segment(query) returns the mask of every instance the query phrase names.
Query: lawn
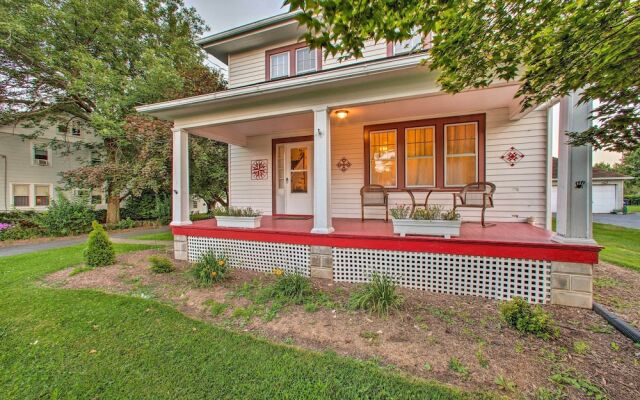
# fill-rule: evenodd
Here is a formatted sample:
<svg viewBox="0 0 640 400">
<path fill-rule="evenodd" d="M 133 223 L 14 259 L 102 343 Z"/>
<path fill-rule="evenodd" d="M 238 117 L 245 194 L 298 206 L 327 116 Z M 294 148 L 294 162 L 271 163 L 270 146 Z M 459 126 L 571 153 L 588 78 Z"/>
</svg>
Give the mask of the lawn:
<svg viewBox="0 0 640 400">
<path fill-rule="evenodd" d="M 163 232 L 147 234 L 143 234 L 135 236 L 130 237 L 130 239 L 145 240 L 153 240 L 172 241 L 173 239 L 173 235 L 171 231 L 163 231 Z"/>
<path fill-rule="evenodd" d="M 601 245 L 605 247 L 600 254 L 600 260 L 635 270 L 640 272 L 640 229 L 625 228 L 613 225 L 593 223 L 593 234 L 596 241 Z"/>
<path fill-rule="evenodd" d="M 628 213 L 640 213 L 640 205 L 629 205 L 628 208 Z"/>
<path fill-rule="evenodd" d="M 408 377 L 370 363 L 344 358 L 328 352 L 320 354 L 270 343 L 190 319 L 168 306 L 155 301 L 88 290 L 68 290 L 43 287 L 38 281 L 44 275 L 81 262 L 82 245 L 29 254 L 0 258 L 0 397 L 4 399 L 47 398 L 55 399 L 68 398 L 143 399 L 174 398 L 249 398 L 253 399 L 294 398 L 381 398 L 462 399 L 470 395 L 429 382 Z M 131 251 L 149 247 L 137 245 L 115 245 L 118 252 Z"/>
</svg>

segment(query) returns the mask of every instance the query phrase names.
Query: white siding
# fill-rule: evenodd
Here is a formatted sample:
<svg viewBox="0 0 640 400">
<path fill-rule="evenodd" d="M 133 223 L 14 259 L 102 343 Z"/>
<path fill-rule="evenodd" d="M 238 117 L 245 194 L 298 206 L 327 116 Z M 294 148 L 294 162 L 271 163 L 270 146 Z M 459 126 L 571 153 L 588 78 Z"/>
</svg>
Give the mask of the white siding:
<svg viewBox="0 0 640 400">
<path fill-rule="evenodd" d="M 41 138 L 32 140 L 26 139 L 14 134 L 0 133 L 0 154 L 7 156 L 6 165 L 6 182 L 4 181 L 5 171 L 5 162 L 0 156 L 0 210 L 11 209 L 13 204 L 11 193 L 13 184 L 30 184 L 33 192 L 33 184 L 45 184 L 51 187 L 51 198 L 55 200 L 55 194 L 53 188 L 60 186 L 60 173 L 78 167 L 82 165 L 78 159 L 88 160 L 91 154 L 87 150 L 77 150 L 69 155 L 64 155 L 58 150 L 50 150 L 50 164 L 46 166 L 32 165 L 32 143 L 47 143 L 49 139 Z M 31 205 L 33 205 L 33 193 L 31 193 Z"/>
<path fill-rule="evenodd" d="M 269 135 L 253 136 L 248 138 L 246 148 L 229 144 L 229 189 L 230 205 L 236 207 L 251 207 L 260 211 L 269 216 L 272 212 L 272 179 L 273 175 L 272 164 L 272 138 L 312 135 L 311 128 L 295 131 L 276 133 Z M 251 160 L 266 160 L 268 164 L 268 175 L 266 180 L 251 180 Z"/>
<path fill-rule="evenodd" d="M 228 77 L 229 88 L 233 88 L 243 86 L 259 83 L 265 81 L 266 68 L 265 63 L 265 55 L 268 50 L 296 43 L 296 41 L 288 41 L 272 45 L 268 47 L 263 47 L 237 53 L 233 53 L 229 54 Z M 358 59 L 351 58 L 340 63 L 338 61 L 339 56 L 329 57 L 322 61 L 322 70 L 329 69 L 344 65 L 386 57 L 387 47 L 385 42 L 381 42 L 375 45 L 372 41 L 368 41 L 363 51 L 363 57 Z"/>
<path fill-rule="evenodd" d="M 496 184 L 497 190 L 494 198 L 496 208 L 487 210 L 487 219 L 491 221 L 510 222 L 523 222 L 529 217 L 535 217 L 540 225 L 545 221 L 545 197 L 546 133 L 546 115 L 544 111 L 535 111 L 518 121 L 509 121 L 507 108 L 486 111 L 486 180 Z M 271 181 L 272 177 L 271 148 L 271 138 L 311 134 L 310 130 L 284 134 L 250 137 L 247 147 L 230 146 L 230 197 L 232 206 L 250 206 L 261 209 L 265 214 L 271 214 Z M 359 190 L 364 183 L 364 157 L 363 124 L 350 125 L 342 123 L 332 126 L 332 211 L 334 217 L 360 218 L 360 203 Z M 250 160 L 267 159 L 269 164 L 269 175 L 266 181 L 250 181 Z M 513 145 L 526 157 L 512 168 L 499 157 Z M 452 193 L 434 193 L 430 198 L 430 204 L 441 204 L 448 208 L 452 205 Z M 407 193 L 391 193 L 390 204 L 410 203 Z M 479 221 L 480 211 L 460 210 L 464 220 Z M 340 171 L 336 165 L 343 156 L 352 164 L 346 172 Z M 384 213 L 380 208 L 368 208 L 367 217 L 379 217 Z M 424 201 L 424 194 L 418 193 L 417 202 Z M 414 119 L 426 118 L 430 116 L 421 116 Z"/>
</svg>

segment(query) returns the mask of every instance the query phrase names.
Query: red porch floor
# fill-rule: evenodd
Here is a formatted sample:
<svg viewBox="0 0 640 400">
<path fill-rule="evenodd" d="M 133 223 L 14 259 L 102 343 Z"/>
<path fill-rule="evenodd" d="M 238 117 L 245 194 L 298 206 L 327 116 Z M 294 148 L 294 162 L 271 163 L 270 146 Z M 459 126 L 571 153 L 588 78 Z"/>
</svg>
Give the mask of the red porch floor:
<svg viewBox="0 0 640 400">
<path fill-rule="evenodd" d="M 598 263 L 599 246 L 561 244 L 551 241 L 552 232 L 524 223 L 500 223 L 484 229 L 479 223 L 462 223 L 460 238 L 445 239 L 437 237 L 417 236 L 401 237 L 393 234 L 392 221 L 386 222 L 379 220 L 367 220 L 363 222 L 358 219 L 333 218 L 334 233 L 326 235 L 310 234 L 313 223 L 313 219 L 292 219 L 284 217 L 263 216 L 260 229 L 218 228 L 215 219 L 198 221 L 186 226 L 176 226 L 171 229 L 175 235 L 207 237 L 269 242 L 385 250 L 408 251 L 539 260 L 590 263 Z"/>
</svg>

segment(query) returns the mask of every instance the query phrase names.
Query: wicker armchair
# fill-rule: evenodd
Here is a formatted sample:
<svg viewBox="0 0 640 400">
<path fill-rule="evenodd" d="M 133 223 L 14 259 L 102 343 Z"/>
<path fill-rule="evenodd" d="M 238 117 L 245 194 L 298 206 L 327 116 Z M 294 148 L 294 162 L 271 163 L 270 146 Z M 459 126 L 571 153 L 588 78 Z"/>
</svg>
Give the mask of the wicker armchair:
<svg viewBox="0 0 640 400">
<path fill-rule="evenodd" d="M 364 221 L 364 208 L 372 206 L 375 207 L 385 207 L 385 221 L 388 221 L 388 194 L 386 190 L 383 186 L 379 185 L 367 185 L 369 186 L 364 186 L 360 189 L 361 203 L 361 220 Z"/>
<path fill-rule="evenodd" d="M 481 223 L 483 227 L 491 226 L 496 224 L 485 224 L 485 212 L 487 208 L 494 208 L 493 197 L 496 187 L 493 183 L 487 182 L 476 182 L 474 183 L 468 184 L 462 188 L 460 192 L 456 193 L 453 193 L 453 207 L 454 211 L 458 208 L 481 208 Z"/>
</svg>

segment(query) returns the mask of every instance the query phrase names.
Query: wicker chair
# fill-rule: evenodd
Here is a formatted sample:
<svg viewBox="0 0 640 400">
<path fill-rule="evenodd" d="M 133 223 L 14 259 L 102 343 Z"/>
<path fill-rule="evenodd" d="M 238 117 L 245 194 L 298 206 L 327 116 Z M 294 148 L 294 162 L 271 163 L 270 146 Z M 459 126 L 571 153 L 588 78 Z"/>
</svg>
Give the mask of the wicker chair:
<svg viewBox="0 0 640 400">
<path fill-rule="evenodd" d="M 385 207 L 385 221 L 388 221 L 388 194 L 386 190 L 383 186 L 379 185 L 367 185 L 369 186 L 364 186 L 360 189 L 361 203 L 361 220 L 364 221 L 364 208 L 372 206 L 377 207 Z"/>
<path fill-rule="evenodd" d="M 487 208 L 494 208 L 493 197 L 496 187 L 493 183 L 487 182 L 476 182 L 474 183 L 468 184 L 462 188 L 460 192 L 456 193 L 453 193 L 453 207 L 454 211 L 458 208 L 481 208 L 481 223 L 483 227 L 492 226 L 496 224 L 485 224 L 485 212 Z M 460 203 L 458 205 L 458 199 Z"/>
</svg>

